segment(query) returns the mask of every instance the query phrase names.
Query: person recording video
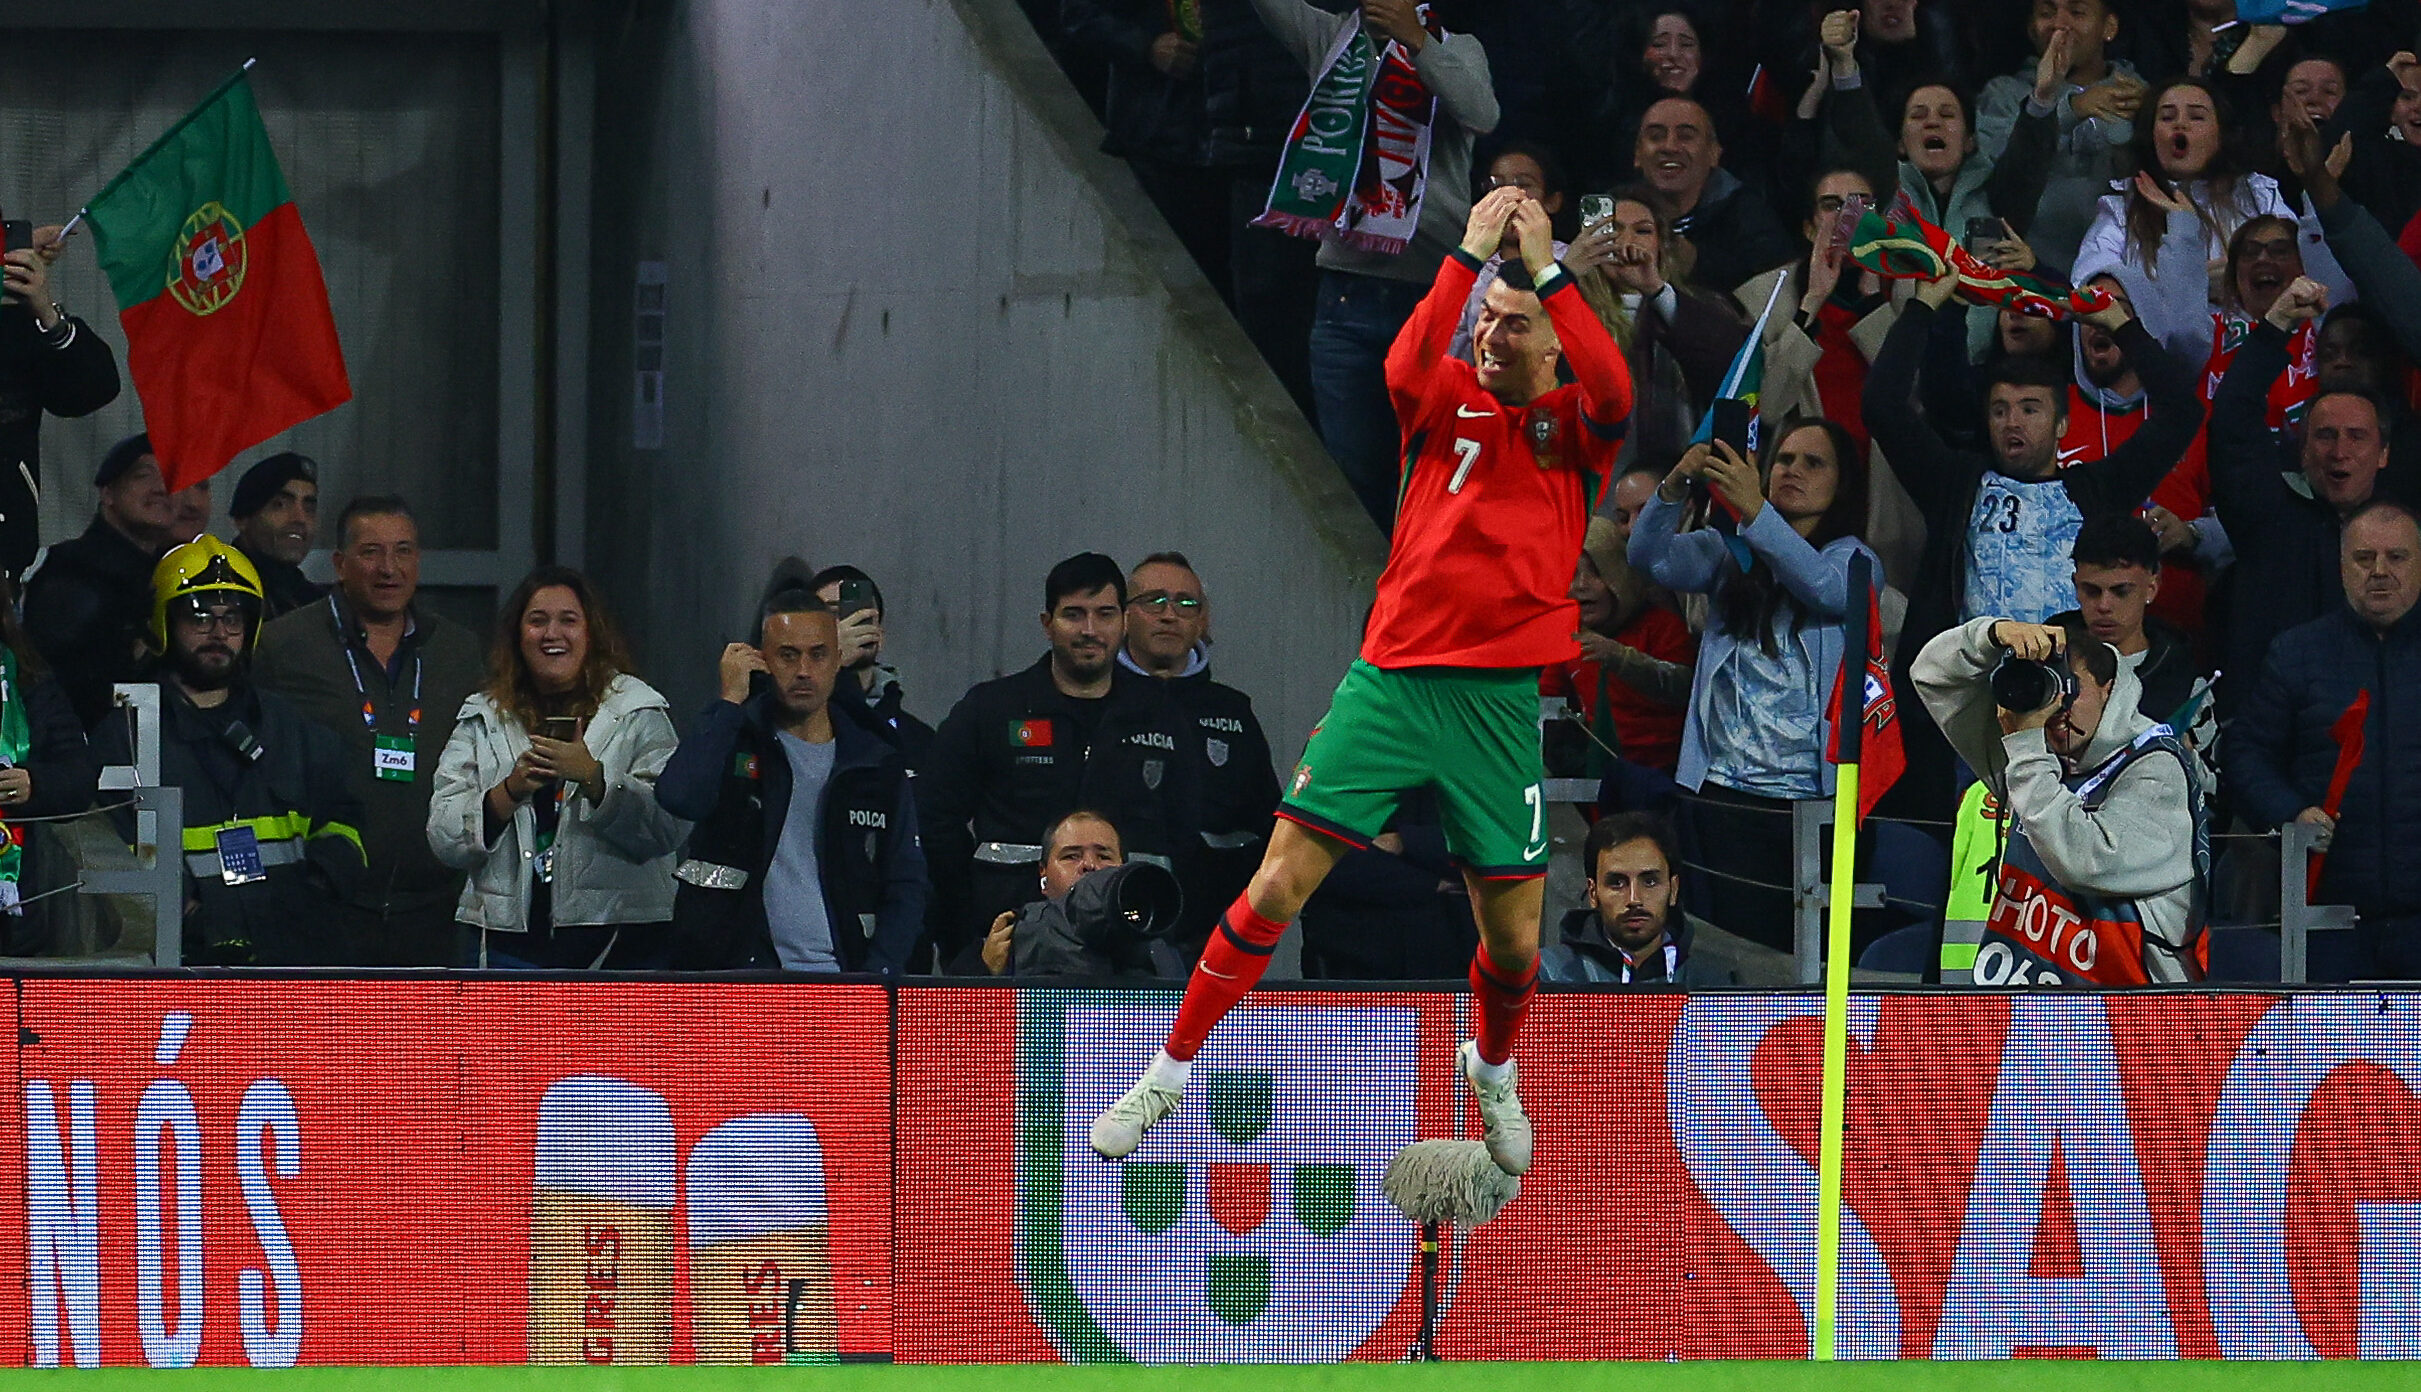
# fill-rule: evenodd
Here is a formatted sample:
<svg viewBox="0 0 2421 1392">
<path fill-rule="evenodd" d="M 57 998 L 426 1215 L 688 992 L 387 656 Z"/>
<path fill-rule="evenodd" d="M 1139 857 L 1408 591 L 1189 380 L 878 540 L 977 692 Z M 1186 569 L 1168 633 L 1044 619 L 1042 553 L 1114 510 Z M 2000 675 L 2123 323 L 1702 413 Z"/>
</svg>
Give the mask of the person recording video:
<svg viewBox="0 0 2421 1392">
<path fill-rule="evenodd" d="M 1997 862 L 1995 896 L 1971 978 L 1978 985 L 2135 985 L 2200 981 L 2206 968 L 2205 912 L 2209 871 L 2208 829 L 2186 749 L 2172 729 L 2140 713 L 2137 676 L 2075 616 L 2047 625 L 1984 617 L 1946 631 L 1924 645 L 1910 671 L 1916 690 L 1955 750 L 2010 812 Z"/>
</svg>

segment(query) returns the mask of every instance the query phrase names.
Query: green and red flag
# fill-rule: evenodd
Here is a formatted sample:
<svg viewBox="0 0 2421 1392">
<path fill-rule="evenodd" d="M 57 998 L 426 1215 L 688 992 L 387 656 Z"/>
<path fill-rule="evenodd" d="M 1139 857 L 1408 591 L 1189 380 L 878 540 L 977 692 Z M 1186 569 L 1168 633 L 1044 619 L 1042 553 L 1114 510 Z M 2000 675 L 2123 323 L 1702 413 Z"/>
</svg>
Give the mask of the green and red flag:
<svg viewBox="0 0 2421 1392">
<path fill-rule="evenodd" d="M 128 339 L 128 365 L 169 490 L 183 489 L 220 471 L 236 454 L 350 399 L 351 392 L 319 263 L 281 173 L 244 72 L 239 71 L 117 177 L 84 209 Z"/>
</svg>

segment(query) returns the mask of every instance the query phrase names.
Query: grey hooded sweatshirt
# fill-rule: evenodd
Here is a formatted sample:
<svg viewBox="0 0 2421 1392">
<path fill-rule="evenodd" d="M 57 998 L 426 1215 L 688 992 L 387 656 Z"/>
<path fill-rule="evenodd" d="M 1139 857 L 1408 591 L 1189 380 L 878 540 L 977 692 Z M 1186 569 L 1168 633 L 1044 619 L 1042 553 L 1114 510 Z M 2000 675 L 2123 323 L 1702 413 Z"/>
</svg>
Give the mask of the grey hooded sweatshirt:
<svg viewBox="0 0 2421 1392">
<path fill-rule="evenodd" d="M 1939 634 L 1924 646 L 1910 670 L 1915 689 L 1953 747 L 2003 801 L 2052 875 L 2070 889 L 2136 903 L 2144 935 L 2145 974 L 2156 984 L 2200 980 L 2189 958 L 2199 935 L 2193 792 L 2181 761 L 2165 757 L 2141 757 L 2119 774 L 2099 807 L 2089 811 L 2064 782 L 2069 773 L 2038 728 L 2002 735 L 1988 677 L 2004 652 L 1990 637 L 1993 618 L 1979 618 Z M 2092 769 L 2111 759 L 2156 723 L 2140 713 L 2138 679 L 2122 665 L 2100 722 L 2077 769 Z"/>
</svg>

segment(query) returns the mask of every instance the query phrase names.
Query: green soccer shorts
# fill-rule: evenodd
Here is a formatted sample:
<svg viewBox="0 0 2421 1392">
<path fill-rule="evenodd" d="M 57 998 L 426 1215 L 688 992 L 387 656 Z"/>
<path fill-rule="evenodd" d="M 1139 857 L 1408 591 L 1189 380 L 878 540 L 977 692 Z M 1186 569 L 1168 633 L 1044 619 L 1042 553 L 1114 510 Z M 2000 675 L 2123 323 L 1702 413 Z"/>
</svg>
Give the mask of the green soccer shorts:
<svg viewBox="0 0 2421 1392">
<path fill-rule="evenodd" d="M 1548 846 L 1538 719 L 1538 676 L 1535 669 L 1421 668 L 1386 671 L 1356 659 L 1336 690 L 1330 708 L 1314 731 L 1288 785 L 1278 815 L 1360 849 L 1385 829 L 1405 792 L 1428 786 L 1437 788 L 1447 848 L 1457 861 L 1484 879 L 1528 879 L 1546 874 Z"/>
</svg>

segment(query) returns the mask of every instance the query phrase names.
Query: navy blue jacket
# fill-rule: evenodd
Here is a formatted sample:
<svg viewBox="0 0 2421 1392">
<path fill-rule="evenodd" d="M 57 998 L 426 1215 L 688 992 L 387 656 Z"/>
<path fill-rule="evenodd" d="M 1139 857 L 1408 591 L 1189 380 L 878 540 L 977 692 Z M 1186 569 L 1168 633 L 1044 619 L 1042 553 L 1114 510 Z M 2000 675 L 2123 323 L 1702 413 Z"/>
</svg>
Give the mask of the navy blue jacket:
<svg viewBox="0 0 2421 1392">
<path fill-rule="evenodd" d="M 772 695 L 766 691 L 739 706 L 718 699 L 703 713 L 659 775 L 656 794 L 661 807 L 696 824 L 683 859 L 745 871 L 748 880 L 741 889 L 709 888 L 685 878 L 677 885 L 673 930 L 675 965 L 707 970 L 778 966 L 764 907 L 764 876 L 786 827 L 792 792 L 790 763 L 777 738 Z M 927 874 L 909 776 L 899 750 L 866 728 L 837 714 L 833 722 L 837 747 L 818 829 L 817 862 L 837 956 L 845 970 L 895 974 L 904 968 L 924 925 Z"/>
<path fill-rule="evenodd" d="M 2332 613 L 2279 634 L 2229 728 L 2222 754 L 2226 781 L 2237 807 L 2258 826 L 2272 827 L 2323 801 L 2338 754 L 2329 729 L 2362 690 L 2370 691 L 2364 751 L 2344 798 L 2320 887 L 2322 902 L 2352 903 L 2365 918 L 2421 913 L 2421 859 L 2411 848 L 2421 844 L 2421 609 L 2410 614 L 2382 634 L 2341 603 Z"/>
</svg>

